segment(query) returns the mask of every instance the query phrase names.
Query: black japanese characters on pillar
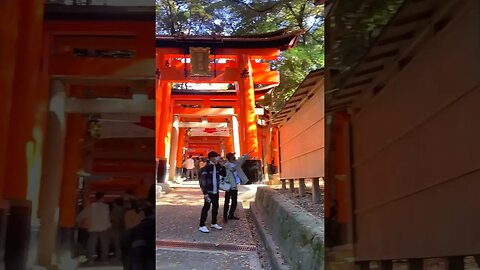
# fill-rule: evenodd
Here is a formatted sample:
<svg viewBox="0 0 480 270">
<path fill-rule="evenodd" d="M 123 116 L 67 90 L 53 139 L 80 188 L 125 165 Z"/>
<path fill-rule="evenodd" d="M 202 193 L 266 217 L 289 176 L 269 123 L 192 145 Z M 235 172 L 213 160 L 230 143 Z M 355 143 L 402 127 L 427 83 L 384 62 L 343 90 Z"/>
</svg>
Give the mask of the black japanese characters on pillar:
<svg viewBox="0 0 480 270">
<path fill-rule="evenodd" d="M 245 68 L 244 68 L 241 73 L 240 76 L 242 79 L 246 79 L 247 78 L 250 76 L 249 71 Z"/>
</svg>

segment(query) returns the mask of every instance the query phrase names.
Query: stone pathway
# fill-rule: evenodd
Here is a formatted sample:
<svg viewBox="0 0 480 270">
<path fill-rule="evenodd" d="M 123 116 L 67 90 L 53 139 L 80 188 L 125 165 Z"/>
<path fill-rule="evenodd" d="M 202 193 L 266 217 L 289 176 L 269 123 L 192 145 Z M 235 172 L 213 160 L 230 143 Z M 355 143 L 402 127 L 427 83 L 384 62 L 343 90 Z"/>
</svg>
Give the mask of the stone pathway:
<svg viewBox="0 0 480 270">
<path fill-rule="evenodd" d="M 77 270 L 121 270 L 125 269 L 121 266 L 99 266 L 97 267 L 85 267 L 77 268 Z"/>
<path fill-rule="evenodd" d="M 220 231 L 211 229 L 209 234 L 204 234 L 198 231 L 200 214 L 203 203 L 203 197 L 199 188 L 192 186 L 183 186 L 179 185 L 157 201 L 156 213 L 157 227 L 157 269 L 201 270 L 220 269 L 242 270 L 253 269 L 261 269 L 259 259 L 255 250 L 255 245 L 245 213 L 240 202 L 236 213 L 240 220 L 231 220 L 227 224 L 223 224 L 223 191 L 221 195 L 218 222 L 224 229 Z M 209 227 L 211 219 L 211 210 L 207 219 L 207 227 Z"/>
</svg>

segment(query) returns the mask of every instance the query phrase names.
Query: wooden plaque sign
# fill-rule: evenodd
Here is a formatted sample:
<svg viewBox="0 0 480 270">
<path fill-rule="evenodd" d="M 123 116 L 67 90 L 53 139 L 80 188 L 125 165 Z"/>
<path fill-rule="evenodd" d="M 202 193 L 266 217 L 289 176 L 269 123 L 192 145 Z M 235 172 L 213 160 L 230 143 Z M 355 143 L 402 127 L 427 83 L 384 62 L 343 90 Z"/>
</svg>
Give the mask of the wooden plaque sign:
<svg viewBox="0 0 480 270">
<path fill-rule="evenodd" d="M 211 76 L 210 69 L 210 48 L 194 47 L 190 47 L 190 52 L 191 66 L 190 75 L 193 76 Z"/>
</svg>

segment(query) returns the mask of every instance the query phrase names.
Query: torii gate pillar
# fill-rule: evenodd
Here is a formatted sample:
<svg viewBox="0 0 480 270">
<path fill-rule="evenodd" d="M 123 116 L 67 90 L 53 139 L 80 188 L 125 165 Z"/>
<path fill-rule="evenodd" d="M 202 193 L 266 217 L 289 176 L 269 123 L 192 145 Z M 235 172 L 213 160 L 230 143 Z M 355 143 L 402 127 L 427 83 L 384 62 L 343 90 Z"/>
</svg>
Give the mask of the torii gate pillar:
<svg viewBox="0 0 480 270">
<path fill-rule="evenodd" d="M 257 134 L 257 117 L 255 111 L 255 105 L 254 84 L 252 75 L 253 69 L 248 55 L 238 55 L 239 70 L 241 70 L 240 78 L 238 82 L 240 103 L 242 106 L 239 111 L 241 115 L 239 120 L 244 122 L 240 125 L 244 127 L 245 137 L 240 136 L 244 141 L 241 154 L 253 150 L 250 156 L 257 160 L 261 160 L 259 149 Z"/>
</svg>

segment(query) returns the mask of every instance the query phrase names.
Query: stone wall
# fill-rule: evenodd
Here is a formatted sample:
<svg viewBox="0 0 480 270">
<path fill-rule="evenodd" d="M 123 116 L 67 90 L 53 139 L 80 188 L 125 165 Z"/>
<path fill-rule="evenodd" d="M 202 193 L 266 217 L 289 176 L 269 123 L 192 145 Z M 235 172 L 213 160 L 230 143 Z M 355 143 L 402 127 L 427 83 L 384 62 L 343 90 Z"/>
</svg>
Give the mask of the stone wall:
<svg viewBox="0 0 480 270">
<path fill-rule="evenodd" d="M 268 187 L 262 187 L 257 190 L 255 201 L 252 205 L 255 211 L 261 215 L 266 224 L 265 224 L 272 235 L 273 239 L 278 246 L 284 258 L 289 265 L 291 269 L 306 269 L 317 270 L 324 269 L 324 228 L 322 220 L 316 218 L 304 210 L 297 207 L 275 191 Z"/>
</svg>

